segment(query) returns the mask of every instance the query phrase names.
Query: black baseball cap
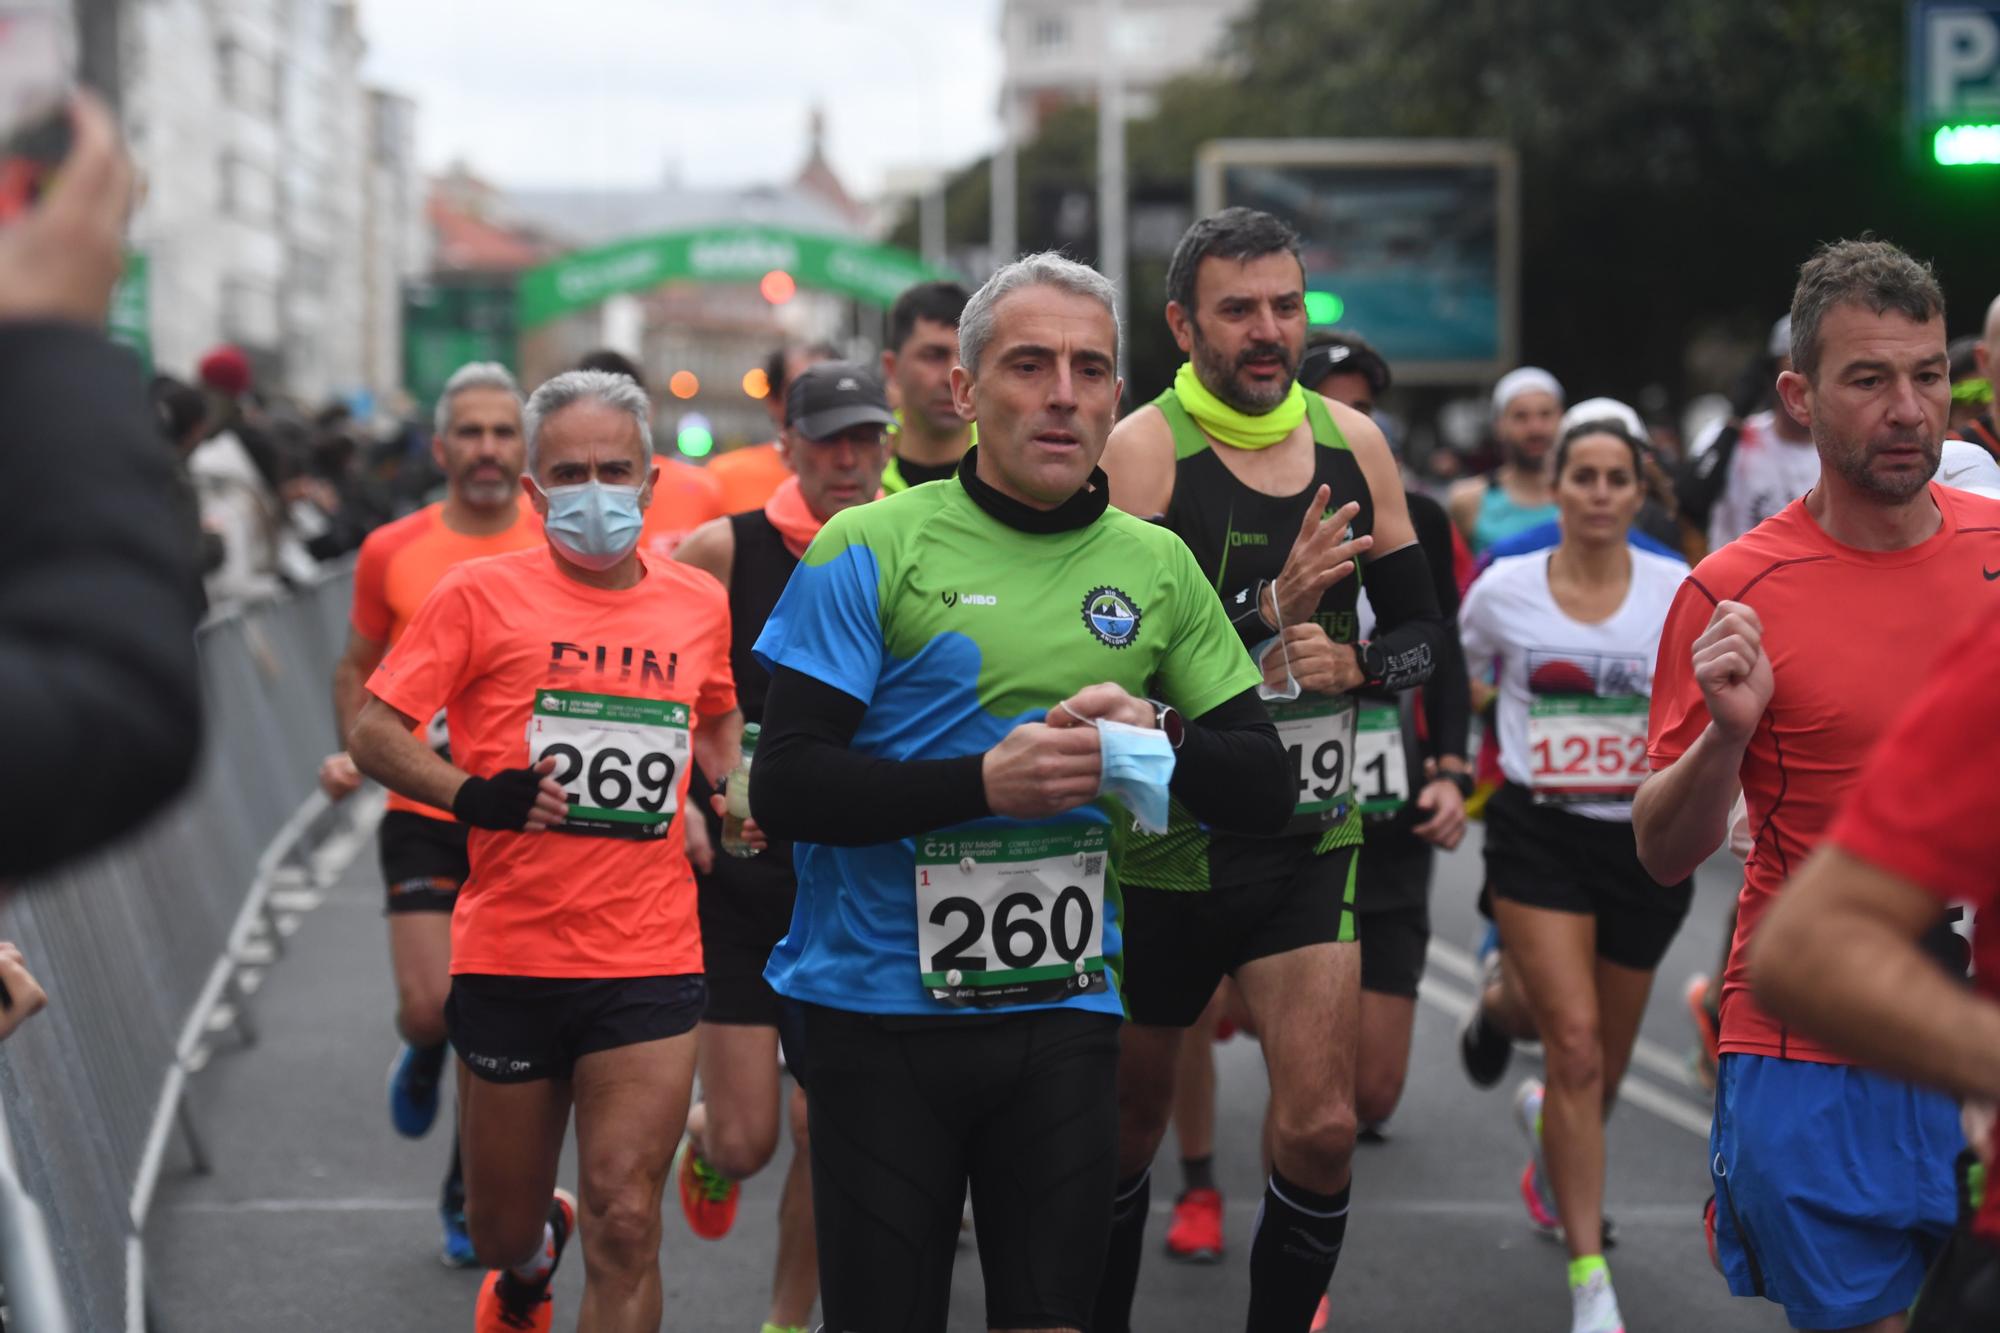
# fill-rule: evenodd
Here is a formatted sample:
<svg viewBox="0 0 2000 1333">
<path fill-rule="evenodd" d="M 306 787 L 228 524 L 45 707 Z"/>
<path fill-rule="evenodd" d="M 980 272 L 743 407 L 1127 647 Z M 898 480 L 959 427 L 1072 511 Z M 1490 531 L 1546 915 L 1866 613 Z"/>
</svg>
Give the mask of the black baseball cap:
<svg viewBox="0 0 2000 1333">
<path fill-rule="evenodd" d="M 849 361 L 829 361 L 816 364 L 797 374 L 786 390 L 785 425 L 811 440 L 824 440 L 859 424 L 891 425 L 894 420 L 881 379 L 870 370 Z"/>
<path fill-rule="evenodd" d="M 1324 336 L 1308 347 L 1301 360 L 1297 380 L 1302 385 L 1313 388 L 1334 373 L 1359 373 L 1366 379 L 1373 393 L 1379 395 L 1388 391 L 1392 381 L 1389 366 L 1380 353 L 1362 339 L 1349 335 Z"/>
</svg>

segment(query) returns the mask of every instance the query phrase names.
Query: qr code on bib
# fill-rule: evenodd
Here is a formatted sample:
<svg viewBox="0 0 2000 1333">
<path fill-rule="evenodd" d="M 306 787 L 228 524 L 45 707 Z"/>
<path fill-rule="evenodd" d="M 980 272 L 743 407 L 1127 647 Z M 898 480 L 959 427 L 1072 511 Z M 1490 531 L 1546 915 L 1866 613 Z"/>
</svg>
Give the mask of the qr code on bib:
<svg viewBox="0 0 2000 1333">
<path fill-rule="evenodd" d="M 1087 877 L 1102 874 L 1104 858 L 1101 854 L 1085 856 L 1083 864 L 1083 874 Z"/>
</svg>

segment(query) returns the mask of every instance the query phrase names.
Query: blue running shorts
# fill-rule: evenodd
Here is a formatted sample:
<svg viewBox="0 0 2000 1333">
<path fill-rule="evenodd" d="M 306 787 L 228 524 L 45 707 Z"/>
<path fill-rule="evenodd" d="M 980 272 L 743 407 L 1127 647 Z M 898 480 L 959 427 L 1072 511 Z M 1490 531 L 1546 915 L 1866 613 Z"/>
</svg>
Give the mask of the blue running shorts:
<svg viewBox="0 0 2000 1333">
<path fill-rule="evenodd" d="M 1731 1053 L 1720 1058 L 1711 1145 L 1717 1255 L 1733 1295 L 1763 1297 L 1782 1306 L 1795 1330 L 1846 1330 L 1909 1308 L 1957 1219 L 1954 1161 L 1964 1145 L 1958 1107 L 1946 1096 L 1858 1067 Z"/>
</svg>

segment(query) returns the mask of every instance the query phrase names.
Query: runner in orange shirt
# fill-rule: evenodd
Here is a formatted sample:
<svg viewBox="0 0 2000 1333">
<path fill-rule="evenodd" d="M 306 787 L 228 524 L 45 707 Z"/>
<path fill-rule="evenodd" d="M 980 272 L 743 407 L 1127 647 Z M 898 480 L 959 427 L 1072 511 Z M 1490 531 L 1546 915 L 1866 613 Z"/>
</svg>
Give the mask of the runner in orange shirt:
<svg viewBox="0 0 2000 1333">
<path fill-rule="evenodd" d="M 699 526 L 726 513 L 724 490 L 720 481 L 705 468 L 670 458 L 658 458 L 651 504 L 646 508 L 641 544 L 643 552 L 660 560 L 670 559 L 681 542 Z M 645 391 L 648 387 L 638 366 L 619 352 L 602 348 L 583 357 L 575 368 L 623 374 Z"/>
<path fill-rule="evenodd" d="M 645 555 L 637 548 L 653 473 L 649 402 L 634 383 L 603 371 L 561 374 L 539 388 L 526 407 L 527 489 L 544 521 L 548 544 L 450 570 L 374 675 L 350 741 L 361 770 L 408 797 L 449 808 L 470 826 L 470 873 L 454 915 L 447 1029 L 460 1058 L 460 1116 L 470 1234 L 480 1261 L 495 1268 L 480 1288 L 476 1330 L 550 1328 L 549 1281 L 576 1222 L 576 1204 L 554 1184 L 571 1108 L 575 1106 L 587 1274 L 580 1327 L 602 1333 L 657 1329 L 662 1312 L 658 1258 L 662 1185 L 687 1112 L 704 988 L 694 880 L 682 845 L 690 763 L 718 778 L 736 763 L 741 725 L 731 673 L 727 595 L 710 574 Z M 455 729 L 450 762 L 410 734 L 413 724 L 445 706 Z"/>
<path fill-rule="evenodd" d="M 775 491 L 794 475 L 776 439 L 769 442 L 735 449 L 712 458 L 706 470 L 723 487 L 724 514 L 733 515 L 762 509 Z M 763 402 L 776 430 L 782 434 L 787 393 L 791 381 L 809 366 L 838 358 L 838 351 L 824 342 L 804 345 L 790 345 L 773 350 L 764 365 L 767 389 Z"/>
<path fill-rule="evenodd" d="M 1813 490 L 1696 566 L 1677 596 L 1660 639 L 1649 725 L 1650 775 L 1636 797 L 1632 814 L 1641 859 L 1656 880 L 1677 883 L 1722 843 L 1740 784 L 1753 837 L 1721 999 L 1720 1055 L 1710 1158 L 1716 1196 L 1708 1211 L 1715 1252 L 1733 1293 L 1781 1303 L 1793 1328 L 1897 1330 L 1955 1213 L 1952 1162 L 1963 1141 L 1950 1100 L 1864 1067 L 1771 1016 L 1751 993 L 1746 964 L 1762 922 L 1787 881 L 1819 847 L 1879 736 L 1940 665 L 1961 627 L 1996 607 L 1993 571 L 2000 568 L 2000 503 L 1935 483 L 1949 401 L 1943 296 L 1930 270 L 1882 241 L 1829 245 L 1802 268 L 1792 307 L 1792 364 L 1776 381 L 1786 411 L 1810 425 L 1823 467 Z"/>
<path fill-rule="evenodd" d="M 521 398 L 513 377 L 497 363 L 472 363 L 453 373 L 440 397 L 432 453 L 447 482 L 447 498 L 376 530 L 362 543 L 356 568 L 349 640 L 334 675 L 333 701 L 339 732 L 345 737 L 368 697 L 362 684 L 401 635 L 443 573 L 460 561 L 543 545 L 539 522 L 521 494 Z M 467 873 L 466 828 L 449 813 L 392 792 L 378 834 L 397 999 L 396 1027 L 404 1042 L 390 1070 L 389 1105 L 392 1123 L 405 1137 L 423 1137 L 436 1119 L 446 1042 L 443 1012 L 449 979 L 451 913 Z M 441 1198 L 443 1263 L 460 1268 L 474 1262 L 465 1224 L 456 1134 Z M 322 763 L 322 789 L 337 802 L 355 790 L 361 778 L 344 750 Z M 441 711 L 417 729 L 442 749 L 447 739 Z"/>
</svg>

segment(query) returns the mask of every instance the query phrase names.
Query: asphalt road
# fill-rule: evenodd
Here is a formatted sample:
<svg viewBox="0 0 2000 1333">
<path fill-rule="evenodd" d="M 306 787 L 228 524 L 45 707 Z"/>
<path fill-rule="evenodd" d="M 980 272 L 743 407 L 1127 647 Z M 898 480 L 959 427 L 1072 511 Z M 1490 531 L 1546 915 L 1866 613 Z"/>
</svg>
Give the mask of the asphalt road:
<svg viewBox="0 0 2000 1333">
<path fill-rule="evenodd" d="M 171 1158 L 147 1234 L 149 1280 L 161 1333 L 269 1333 L 273 1330 L 433 1330 L 469 1327 L 477 1276 L 437 1265 L 435 1197 L 447 1142 L 400 1140 L 387 1124 L 383 1075 L 396 1047 L 379 884 L 371 844 L 319 900 L 298 901 L 288 953 L 263 975 L 254 1003 L 262 1041 L 239 1051 L 225 1038 L 191 1089 L 216 1162 L 206 1177 Z M 1410 1084 L 1386 1144 L 1361 1148 L 1347 1246 L 1332 1290 L 1337 1330 L 1562 1331 L 1569 1321 L 1562 1252 L 1530 1231 L 1515 1192 L 1524 1150 L 1508 1109 L 1513 1078 L 1536 1069 L 1525 1053 L 1500 1089 L 1477 1093 L 1460 1074 L 1454 1046 L 1457 1019 L 1470 995 L 1479 831 L 1441 864 L 1433 899 L 1436 936 L 1417 1024 Z M 1694 910 L 1661 972 L 1623 1104 L 1611 1123 L 1608 1207 L 1623 1242 L 1610 1255 L 1627 1325 L 1637 1333 L 1729 1333 L 1785 1327 L 1774 1306 L 1731 1299 L 1707 1260 L 1698 1215 L 1706 1195 L 1706 1096 L 1684 1074 L 1689 1032 L 1678 995 L 1685 975 L 1712 966 L 1733 881 L 1725 864 L 1701 875 Z M 1134 1327 L 1175 1332 L 1240 1328 L 1247 1292 L 1249 1239 L 1259 1192 L 1256 1136 L 1265 1088 L 1256 1045 L 1239 1038 L 1220 1047 L 1218 1175 L 1226 1197 L 1228 1253 L 1215 1267 L 1176 1266 L 1159 1249 L 1178 1175 L 1170 1137 L 1161 1159 Z M 664 1262 L 667 1329 L 754 1331 L 764 1315 L 779 1174 L 776 1168 L 746 1185 L 738 1228 L 719 1244 L 692 1238 L 669 1195 Z M 976 1251 L 960 1248 L 951 1333 L 984 1329 Z M 557 1329 L 573 1327 L 582 1264 L 568 1262 L 557 1280 Z"/>
</svg>

